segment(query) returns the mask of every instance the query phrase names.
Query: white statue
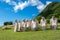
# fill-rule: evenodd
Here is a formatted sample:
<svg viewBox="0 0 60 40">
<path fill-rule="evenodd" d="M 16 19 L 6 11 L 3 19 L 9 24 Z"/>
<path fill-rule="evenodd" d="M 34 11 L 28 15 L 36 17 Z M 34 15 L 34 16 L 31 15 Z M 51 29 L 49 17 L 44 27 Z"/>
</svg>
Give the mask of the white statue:
<svg viewBox="0 0 60 40">
<path fill-rule="evenodd" d="M 43 30 L 47 29 L 46 28 L 46 20 L 43 16 L 41 20 L 40 21 L 42 31 Z"/>
<path fill-rule="evenodd" d="M 17 32 L 18 30 L 18 22 L 19 21 L 15 20 L 14 27 L 14 32 Z"/>
<path fill-rule="evenodd" d="M 26 23 L 26 27 L 27 29 L 28 30 L 30 26 L 30 23 L 27 19 Z"/>
<path fill-rule="evenodd" d="M 21 31 L 21 22 L 19 20 L 18 25 L 18 31 Z"/>
<path fill-rule="evenodd" d="M 35 20 L 32 20 L 31 23 L 31 30 L 35 31 L 37 26 L 37 24 Z"/>
<path fill-rule="evenodd" d="M 24 19 L 22 22 L 22 31 L 26 31 L 26 23 Z"/>
<path fill-rule="evenodd" d="M 56 30 L 57 28 L 58 23 L 57 22 L 57 17 L 56 19 L 53 15 L 52 18 L 50 20 L 50 25 L 51 29 Z"/>
</svg>

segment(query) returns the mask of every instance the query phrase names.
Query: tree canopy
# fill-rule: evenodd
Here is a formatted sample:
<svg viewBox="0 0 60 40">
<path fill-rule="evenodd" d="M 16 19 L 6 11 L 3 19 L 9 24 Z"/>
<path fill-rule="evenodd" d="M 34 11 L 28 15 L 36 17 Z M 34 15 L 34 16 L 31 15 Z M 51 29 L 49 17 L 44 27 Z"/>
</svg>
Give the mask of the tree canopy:
<svg viewBox="0 0 60 40">
<path fill-rule="evenodd" d="M 4 25 L 12 25 L 14 23 L 10 22 L 4 22 Z"/>
</svg>

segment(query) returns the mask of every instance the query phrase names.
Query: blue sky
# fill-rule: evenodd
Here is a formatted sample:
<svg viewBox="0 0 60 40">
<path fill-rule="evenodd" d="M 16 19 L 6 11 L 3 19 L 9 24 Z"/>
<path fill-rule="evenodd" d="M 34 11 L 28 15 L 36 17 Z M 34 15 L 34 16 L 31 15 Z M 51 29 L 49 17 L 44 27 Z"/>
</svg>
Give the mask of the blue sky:
<svg viewBox="0 0 60 40">
<path fill-rule="evenodd" d="M 30 20 L 31 19 L 38 15 L 49 3 L 58 1 L 59 3 L 60 1 L 60 0 L 0 0 L 0 26 L 2 26 L 4 22 L 9 21 L 15 22 L 14 21 L 15 19 L 19 20 L 28 19 Z"/>
</svg>

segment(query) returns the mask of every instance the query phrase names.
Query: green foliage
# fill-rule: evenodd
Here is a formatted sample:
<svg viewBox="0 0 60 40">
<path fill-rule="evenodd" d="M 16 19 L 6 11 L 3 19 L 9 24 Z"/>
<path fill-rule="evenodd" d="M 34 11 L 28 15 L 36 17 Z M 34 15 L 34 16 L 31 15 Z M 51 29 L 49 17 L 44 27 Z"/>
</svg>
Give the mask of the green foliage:
<svg viewBox="0 0 60 40">
<path fill-rule="evenodd" d="M 14 23 L 10 22 L 4 22 L 4 25 L 12 25 Z"/>
<path fill-rule="evenodd" d="M 40 22 L 41 16 L 39 16 L 35 18 L 39 21 L 37 22 Z"/>
<path fill-rule="evenodd" d="M 38 18 L 39 19 L 41 18 L 38 16 L 44 16 L 47 20 L 48 18 L 48 22 L 49 20 L 53 15 L 57 17 L 59 23 L 60 21 L 60 2 L 53 2 L 51 3 L 39 14 L 36 19 Z"/>
</svg>

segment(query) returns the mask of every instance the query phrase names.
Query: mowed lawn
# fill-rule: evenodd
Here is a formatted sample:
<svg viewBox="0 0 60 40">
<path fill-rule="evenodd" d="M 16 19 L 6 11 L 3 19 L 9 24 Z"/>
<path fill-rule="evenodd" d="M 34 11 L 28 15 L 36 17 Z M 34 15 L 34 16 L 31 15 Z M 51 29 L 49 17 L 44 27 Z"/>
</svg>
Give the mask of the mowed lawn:
<svg viewBox="0 0 60 40">
<path fill-rule="evenodd" d="M 43 31 L 41 30 L 37 31 L 33 31 L 21 32 L 14 32 L 13 29 L 4 30 L 0 30 L 0 40 L 60 40 L 60 27 L 59 30 L 50 30 L 50 29 Z M 49 28 L 48 25 L 47 28 Z"/>
</svg>

